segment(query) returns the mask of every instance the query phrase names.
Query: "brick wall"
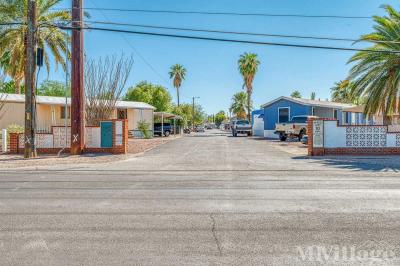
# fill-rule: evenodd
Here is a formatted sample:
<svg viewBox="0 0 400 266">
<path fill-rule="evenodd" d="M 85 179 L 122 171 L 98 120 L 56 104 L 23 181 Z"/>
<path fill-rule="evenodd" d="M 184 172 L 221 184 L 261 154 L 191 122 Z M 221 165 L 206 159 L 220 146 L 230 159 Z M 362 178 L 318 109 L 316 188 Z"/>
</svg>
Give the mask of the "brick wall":
<svg viewBox="0 0 400 266">
<path fill-rule="evenodd" d="M 127 120 L 120 119 L 110 120 L 113 124 L 112 131 L 113 129 L 113 146 L 110 148 L 100 148 L 102 147 L 95 148 L 91 147 L 89 148 L 85 146 L 84 153 L 101 153 L 122 154 L 126 154 L 128 150 L 128 124 Z M 20 146 L 19 142 L 20 134 L 16 133 L 10 133 L 10 154 L 24 154 L 24 148 Z M 116 139 L 116 122 L 122 121 L 122 144 L 117 146 Z M 56 154 L 62 150 L 62 148 L 37 148 L 37 152 L 40 154 Z M 68 148 L 63 150 L 65 153 L 69 153 L 70 149 Z"/>
</svg>

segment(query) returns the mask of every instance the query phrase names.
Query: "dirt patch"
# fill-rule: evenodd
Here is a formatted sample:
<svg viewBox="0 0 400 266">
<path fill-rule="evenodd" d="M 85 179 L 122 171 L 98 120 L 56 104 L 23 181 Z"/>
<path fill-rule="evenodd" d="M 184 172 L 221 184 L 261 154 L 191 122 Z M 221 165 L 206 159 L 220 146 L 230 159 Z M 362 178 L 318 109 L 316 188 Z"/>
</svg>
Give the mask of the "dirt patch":
<svg viewBox="0 0 400 266">
<path fill-rule="evenodd" d="M 128 158 L 127 155 L 96 154 L 86 154 L 81 156 L 62 156 L 58 157 L 57 155 L 40 155 L 39 157 L 32 159 L 26 159 L 21 155 L 0 155 L 0 169 L 27 168 L 55 168 L 59 167 L 64 168 L 72 168 L 78 166 L 97 164 L 109 163 Z"/>
<path fill-rule="evenodd" d="M 283 142 L 279 140 L 268 139 L 264 139 L 268 144 L 278 149 L 293 155 L 304 156 L 308 154 L 308 150 L 306 145 L 296 140 L 288 140 L 284 142 Z"/>
<path fill-rule="evenodd" d="M 164 144 L 177 139 L 181 137 L 182 136 L 171 136 L 169 137 L 163 138 L 157 137 L 159 138 L 147 139 L 129 139 L 128 142 L 128 153 L 131 154 L 136 154 L 144 152 L 155 148 L 156 147 Z"/>
</svg>

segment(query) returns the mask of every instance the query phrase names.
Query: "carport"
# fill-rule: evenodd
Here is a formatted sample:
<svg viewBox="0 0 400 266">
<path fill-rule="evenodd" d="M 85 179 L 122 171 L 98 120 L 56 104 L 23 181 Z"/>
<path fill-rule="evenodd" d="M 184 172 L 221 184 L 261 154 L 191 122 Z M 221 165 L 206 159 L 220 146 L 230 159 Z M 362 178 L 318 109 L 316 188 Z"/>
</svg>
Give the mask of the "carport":
<svg viewBox="0 0 400 266">
<path fill-rule="evenodd" d="M 156 118 L 156 117 L 161 119 L 161 137 L 163 137 L 164 127 L 164 119 L 169 119 L 174 121 L 174 127 L 173 134 L 176 135 L 176 121 L 178 120 L 182 120 L 182 117 L 171 113 L 165 112 L 154 112 L 154 118 Z M 154 127 L 153 129 L 153 136 L 154 134 Z"/>
</svg>

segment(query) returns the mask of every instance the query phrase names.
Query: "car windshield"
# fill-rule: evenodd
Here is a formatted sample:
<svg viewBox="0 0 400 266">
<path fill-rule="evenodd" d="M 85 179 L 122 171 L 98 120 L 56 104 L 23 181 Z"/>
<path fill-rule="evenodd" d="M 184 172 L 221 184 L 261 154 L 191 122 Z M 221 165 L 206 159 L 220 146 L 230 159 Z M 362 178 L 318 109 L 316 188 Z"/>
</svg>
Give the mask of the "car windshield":
<svg viewBox="0 0 400 266">
<path fill-rule="evenodd" d="M 249 125 L 249 121 L 245 120 L 240 120 L 236 122 L 238 125 Z"/>
<path fill-rule="evenodd" d="M 156 127 L 160 127 L 163 125 L 160 123 L 154 123 L 154 126 Z M 164 123 L 164 126 L 170 126 L 170 123 Z"/>
<path fill-rule="evenodd" d="M 307 117 L 293 117 L 291 121 L 293 123 L 306 123 L 308 119 Z"/>
</svg>

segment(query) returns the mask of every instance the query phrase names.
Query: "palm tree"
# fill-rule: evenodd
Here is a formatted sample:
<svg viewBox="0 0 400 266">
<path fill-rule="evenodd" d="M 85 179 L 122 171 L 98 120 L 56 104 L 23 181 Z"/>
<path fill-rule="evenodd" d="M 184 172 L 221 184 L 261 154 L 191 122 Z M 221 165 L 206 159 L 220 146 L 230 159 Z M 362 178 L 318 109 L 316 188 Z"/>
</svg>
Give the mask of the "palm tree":
<svg viewBox="0 0 400 266">
<path fill-rule="evenodd" d="M 66 43 L 68 35 L 60 29 L 51 25 L 59 21 L 71 20 L 71 14 L 67 11 L 52 11 L 51 9 L 63 0 L 42 0 L 37 2 L 37 19 L 39 27 L 37 36 L 38 40 L 38 46 L 44 49 L 44 61 L 48 73 L 50 70 L 50 61 L 61 64 L 65 70 L 65 54 L 69 52 Z M 27 28 L 25 24 L 0 26 L 0 67 L 14 80 L 16 88 L 16 93 L 20 93 L 21 84 L 24 77 L 25 61 L 25 51 L 24 38 Z M 0 22 L 24 22 L 26 18 L 28 1 L 24 0 L 9 0 L 0 2 Z M 54 60 L 49 60 L 51 55 Z"/>
<path fill-rule="evenodd" d="M 344 80 L 342 81 L 336 82 L 334 86 L 331 89 L 331 98 L 333 102 L 348 103 L 353 103 L 353 98 L 351 90 L 352 90 L 353 84 L 348 80 Z"/>
<path fill-rule="evenodd" d="M 238 119 L 245 119 L 246 117 L 246 110 L 248 102 L 248 95 L 244 92 L 239 92 L 235 94 L 234 94 L 232 98 L 232 102 L 230 108 L 230 112 L 235 114 Z"/>
<path fill-rule="evenodd" d="M 260 66 L 260 62 L 258 59 L 256 54 L 252 53 L 245 53 L 240 56 L 240 57 L 238 61 L 239 71 L 241 74 L 243 78 L 244 83 L 242 88 L 246 88 L 247 92 L 247 106 L 248 116 L 249 122 L 251 119 L 251 101 L 253 90 L 253 84 L 254 78 L 258 70 L 259 64 Z"/>
<path fill-rule="evenodd" d="M 314 92 L 312 92 L 310 98 L 312 100 L 316 100 L 316 93 Z"/>
<path fill-rule="evenodd" d="M 173 81 L 173 86 L 176 88 L 177 92 L 177 102 L 178 108 L 180 105 L 180 95 L 179 90 L 182 84 L 182 82 L 185 78 L 186 74 L 186 70 L 183 66 L 179 64 L 175 64 L 170 68 L 170 72 L 169 73 L 170 77 Z"/>
<path fill-rule="evenodd" d="M 291 97 L 294 98 L 302 98 L 302 97 L 301 93 L 297 90 L 296 90 L 292 92 Z"/>
<path fill-rule="evenodd" d="M 384 124 L 390 123 L 392 114 L 400 112 L 400 104 L 399 100 L 400 88 L 400 54 L 392 51 L 400 51 L 400 13 L 390 6 L 386 4 L 384 7 L 388 15 L 383 17 L 375 16 L 374 18 L 375 24 L 373 33 L 361 36 L 360 40 L 372 42 L 373 46 L 366 51 L 357 52 L 348 62 L 356 64 L 351 68 L 349 76 L 353 83 L 351 94 L 354 96 L 365 96 L 366 100 L 365 113 L 371 115 L 381 113 L 384 115 Z"/>
</svg>

